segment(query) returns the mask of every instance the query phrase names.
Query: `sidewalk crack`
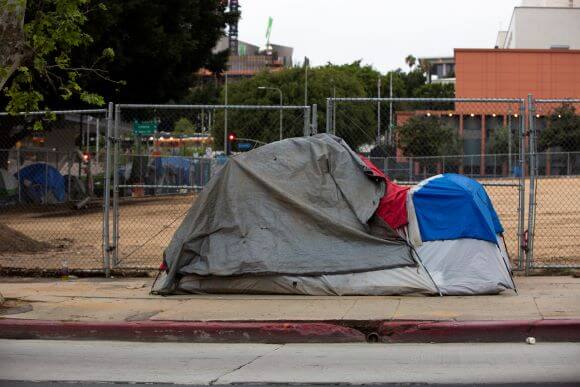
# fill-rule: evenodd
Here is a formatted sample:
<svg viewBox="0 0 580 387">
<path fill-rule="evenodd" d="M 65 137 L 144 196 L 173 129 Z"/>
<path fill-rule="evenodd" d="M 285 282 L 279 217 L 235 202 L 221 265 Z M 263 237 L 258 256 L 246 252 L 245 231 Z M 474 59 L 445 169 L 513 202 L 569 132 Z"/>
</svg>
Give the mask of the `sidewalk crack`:
<svg viewBox="0 0 580 387">
<path fill-rule="evenodd" d="M 358 299 L 355 299 L 351 306 L 348 308 L 340 319 L 340 320 L 344 320 L 345 318 L 355 306 L 358 302 Z"/>
<path fill-rule="evenodd" d="M 545 318 L 539 306 L 536 301 L 537 297 L 532 297 L 535 305 L 537 309 L 537 310 L 538 313 L 543 321 Z"/>
<path fill-rule="evenodd" d="M 251 360 L 223 374 L 212 380 L 208 383 L 208 385 L 212 385 L 216 384 L 219 380 L 220 379 L 224 377 L 234 373 L 247 366 L 251 364 L 265 356 L 277 351 L 278 350 L 284 346 L 284 344 L 281 344 L 272 350 L 268 352 L 261 354 L 257 356 Z"/>
<path fill-rule="evenodd" d="M 398 312 L 400 308 L 400 306 L 402 302 L 403 301 L 399 298 L 396 306 L 392 316 L 391 320 L 395 320 L 397 317 Z"/>
</svg>

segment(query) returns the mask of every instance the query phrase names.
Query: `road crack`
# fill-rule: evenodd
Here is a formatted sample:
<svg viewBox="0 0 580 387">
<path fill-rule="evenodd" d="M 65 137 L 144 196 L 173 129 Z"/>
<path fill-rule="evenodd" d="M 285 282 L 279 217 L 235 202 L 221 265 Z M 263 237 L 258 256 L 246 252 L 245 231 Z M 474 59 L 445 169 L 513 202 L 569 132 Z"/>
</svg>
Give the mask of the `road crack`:
<svg viewBox="0 0 580 387">
<path fill-rule="evenodd" d="M 266 356 L 275 352 L 284 346 L 284 344 L 281 344 L 272 350 L 266 353 L 261 354 L 257 356 L 251 360 L 223 374 L 212 380 L 207 384 L 212 385 L 213 385 L 217 383 L 220 379 L 224 377 L 232 374 L 251 364 L 260 359 Z"/>
</svg>

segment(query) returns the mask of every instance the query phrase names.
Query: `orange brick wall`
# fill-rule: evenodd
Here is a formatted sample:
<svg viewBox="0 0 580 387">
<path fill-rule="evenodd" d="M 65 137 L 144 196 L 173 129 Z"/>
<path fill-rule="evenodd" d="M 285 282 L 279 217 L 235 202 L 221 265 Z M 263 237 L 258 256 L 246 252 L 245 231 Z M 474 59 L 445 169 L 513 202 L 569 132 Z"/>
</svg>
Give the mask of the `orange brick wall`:
<svg viewBox="0 0 580 387">
<path fill-rule="evenodd" d="M 526 98 L 530 92 L 536 98 L 580 98 L 580 50 L 534 50 L 512 49 L 507 50 L 499 49 L 455 49 L 456 71 L 456 98 Z"/>
</svg>

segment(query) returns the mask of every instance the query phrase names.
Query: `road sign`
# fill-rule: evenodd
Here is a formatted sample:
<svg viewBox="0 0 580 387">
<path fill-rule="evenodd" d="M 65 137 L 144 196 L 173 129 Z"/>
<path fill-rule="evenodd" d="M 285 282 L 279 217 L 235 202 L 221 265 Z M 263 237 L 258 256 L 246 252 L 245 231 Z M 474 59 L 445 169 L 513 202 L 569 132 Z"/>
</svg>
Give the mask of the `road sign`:
<svg viewBox="0 0 580 387">
<path fill-rule="evenodd" d="M 238 142 L 237 145 L 238 150 L 241 151 L 247 151 L 253 148 L 253 144 L 246 142 Z"/>
<path fill-rule="evenodd" d="M 151 135 L 155 133 L 156 132 L 158 123 L 154 121 L 142 121 L 144 122 L 135 121 L 133 124 L 133 133 L 136 135 Z"/>
</svg>

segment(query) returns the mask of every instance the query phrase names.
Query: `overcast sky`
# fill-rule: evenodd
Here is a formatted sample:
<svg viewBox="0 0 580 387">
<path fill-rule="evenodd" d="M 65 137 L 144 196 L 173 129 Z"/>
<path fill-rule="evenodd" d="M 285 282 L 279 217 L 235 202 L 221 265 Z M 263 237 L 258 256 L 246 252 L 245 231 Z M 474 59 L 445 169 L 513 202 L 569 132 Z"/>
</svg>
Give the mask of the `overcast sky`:
<svg viewBox="0 0 580 387">
<path fill-rule="evenodd" d="M 302 63 L 304 56 L 310 57 L 311 65 L 320 65 L 329 61 L 336 64 L 349 63 L 358 59 L 384 72 L 399 67 L 405 67 L 404 58 L 409 54 L 419 57 L 442 56 L 453 56 L 453 48 L 493 48 L 498 30 L 507 28 L 514 7 L 521 0 L 240 0 L 242 18 L 239 24 L 239 39 L 264 47 L 268 16 L 274 17 L 271 42 L 294 47 L 294 60 Z"/>
</svg>

